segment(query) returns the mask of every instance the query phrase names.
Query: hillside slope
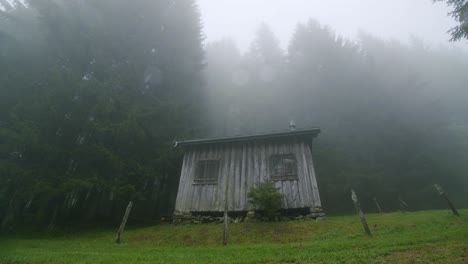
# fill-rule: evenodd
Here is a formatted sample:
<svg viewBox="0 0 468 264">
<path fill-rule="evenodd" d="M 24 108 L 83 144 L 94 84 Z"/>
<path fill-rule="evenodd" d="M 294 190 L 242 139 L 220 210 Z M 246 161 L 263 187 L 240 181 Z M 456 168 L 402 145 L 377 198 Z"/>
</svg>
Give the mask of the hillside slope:
<svg viewBox="0 0 468 264">
<path fill-rule="evenodd" d="M 450 211 L 424 211 L 420 212 L 375 214 L 367 215 L 367 219 L 373 233 L 373 237 L 367 237 L 363 231 L 357 216 L 330 217 L 323 221 L 302 221 L 267 223 L 230 224 L 229 243 L 226 247 L 221 245 L 223 225 L 217 224 L 187 225 L 160 225 L 143 228 L 130 228 L 124 232 L 121 244 L 114 244 L 115 230 L 98 231 L 39 237 L 8 237 L 0 238 L 0 263 L 464 263 L 468 262 L 468 210 L 460 210 L 461 217 L 454 217 Z"/>
</svg>

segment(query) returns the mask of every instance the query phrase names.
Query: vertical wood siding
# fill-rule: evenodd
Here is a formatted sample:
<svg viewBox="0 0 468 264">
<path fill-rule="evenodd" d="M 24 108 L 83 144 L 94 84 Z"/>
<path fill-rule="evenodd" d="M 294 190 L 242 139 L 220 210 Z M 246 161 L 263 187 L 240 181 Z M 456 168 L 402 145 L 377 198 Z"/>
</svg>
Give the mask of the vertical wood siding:
<svg viewBox="0 0 468 264">
<path fill-rule="evenodd" d="M 228 195 L 227 195 L 229 211 L 244 211 L 252 209 L 247 200 L 247 193 L 257 183 L 269 179 L 270 172 L 269 159 L 271 155 L 292 153 L 296 155 L 298 180 L 284 180 L 275 182 L 276 187 L 285 195 L 281 207 L 287 209 L 320 206 L 321 204 L 311 152 L 309 145 L 299 139 L 286 142 L 249 142 L 217 144 L 187 148 L 184 156 L 175 210 L 180 211 L 192 211 L 197 212 L 224 211 L 225 183 L 228 183 Z M 194 184 L 195 168 L 198 160 L 205 160 L 207 159 L 220 159 L 219 172 L 217 184 Z"/>
</svg>

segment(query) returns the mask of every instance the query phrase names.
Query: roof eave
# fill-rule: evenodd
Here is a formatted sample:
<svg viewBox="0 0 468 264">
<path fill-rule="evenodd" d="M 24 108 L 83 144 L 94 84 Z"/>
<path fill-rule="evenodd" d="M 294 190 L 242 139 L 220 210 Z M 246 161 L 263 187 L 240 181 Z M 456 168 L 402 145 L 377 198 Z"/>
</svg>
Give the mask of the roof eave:
<svg viewBox="0 0 468 264">
<path fill-rule="evenodd" d="M 316 137 L 320 132 L 320 128 L 311 128 L 313 129 L 302 130 L 298 130 L 276 133 L 255 135 L 241 136 L 219 138 L 205 139 L 199 139 L 183 141 L 177 141 L 175 145 L 176 147 L 179 146 L 183 147 L 190 146 L 200 145 L 215 144 L 227 143 L 247 141 L 256 140 L 273 139 L 278 138 L 295 137 L 302 136 L 309 136 L 312 138 Z"/>
</svg>

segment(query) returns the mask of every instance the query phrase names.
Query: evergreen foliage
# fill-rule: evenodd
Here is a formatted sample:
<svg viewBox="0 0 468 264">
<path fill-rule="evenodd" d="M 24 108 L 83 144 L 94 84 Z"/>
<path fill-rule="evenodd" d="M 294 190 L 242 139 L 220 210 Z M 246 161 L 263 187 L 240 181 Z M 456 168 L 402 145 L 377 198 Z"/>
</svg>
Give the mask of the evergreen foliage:
<svg viewBox="0 0 468 264">
<path fill-rule="evenodd" d="M 451 41 L 457 41 L 463 39 L 463 38 L 468 39 L 468 0 L 432 0 L 435 1 L 441 1 L 446 2 L 448 6 L 454 9 L 449 13 L 456 21 L 459 24 L 448 31 L 452 35 Z"/>
<path fill-rule="evenodd" d="M 258 209 L 263 211 L 265 215 L 269 218 L 270 221 L 276 219 L 274 218 L 278 216 L 278 212 L 280 208 L 283 197 L 284 199 L 284 194 L 280 193 L 278 188 L 276 188 L 273 181 L 268 181 L 264 182 L 260 182 L 255 188 L 253 188 L 249 191 L 247 195 L 249 203 Z"/>
<path fill-rule="evenodd" d="M 172 213 L 179 173 L 180 153 L 172 149 L 172 141 L 178 137 L 194 137 L 199 131 L 202 60 L 203 56 L 201 28 L 198 9 L 192 0 L 169 1 L 164 0 L 131 2 L 125 1 L 39 1 L 28 1 L 26 6 L 14 7 L 4 12 L 6 18 L 0 21 L 0 35 L 3 41 L 0 47 L 0 136 L 0 215 L 5 226 L 23 223 L 49 225 L 55 211 L 57 223 L 108 221 L 118 220 L 130 198 L 137 203 L 131 215 L 137 219 L 157 219 L 159 215 Z"/>
</svg>

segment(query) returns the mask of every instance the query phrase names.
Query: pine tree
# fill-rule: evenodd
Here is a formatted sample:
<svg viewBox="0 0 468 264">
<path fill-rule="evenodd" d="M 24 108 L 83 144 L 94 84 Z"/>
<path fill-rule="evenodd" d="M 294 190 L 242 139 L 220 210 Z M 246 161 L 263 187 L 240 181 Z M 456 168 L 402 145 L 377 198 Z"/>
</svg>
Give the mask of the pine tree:
<svg viewBox="0 0 468 264">
<path fill-rule="evenodd" d="M 468 39 L 468 0 L 433 0 L 434 2 L 438 1 L 442 1 L 448 3 L 446 4 L 454 9 L 449 13 L 455 20 L 459 24 L 448 31 L 452 35 L 451 41 L 457 41 L 463 38 Z"/>
</svg>

